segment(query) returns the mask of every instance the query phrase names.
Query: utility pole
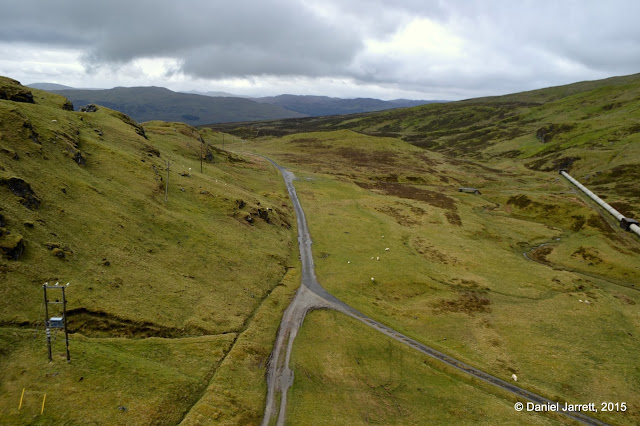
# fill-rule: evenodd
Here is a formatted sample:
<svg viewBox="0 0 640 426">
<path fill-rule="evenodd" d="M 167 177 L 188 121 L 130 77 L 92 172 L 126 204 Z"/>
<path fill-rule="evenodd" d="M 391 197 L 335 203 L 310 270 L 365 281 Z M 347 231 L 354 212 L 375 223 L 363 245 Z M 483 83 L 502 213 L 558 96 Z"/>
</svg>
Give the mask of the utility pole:
<svg viewBox="0 0 640 426">
<path fill-rule="evenodd" d="M 57 282 L 55 286 L 49 286 L 48 283 L 43 284 L 44 301 L 45 307 L 45 324 L 48 353 L 49 362 L 52 362 L 51 328 L 64 328 L 65 335 L 67 363 L 71 362 L 70 361 L 69 341 L 66 312 L 66 295 L 65 290 L 69 283 L 65 286 L 59 286 Z M 53 317 L 49 318 L 49 312 L 48 305 L 51 304 L 62 304 L 62 317 Z M 52 290 L 62 290 L 62 302 L 58 298 L 54 301 L 49 301 L 47 294 L 47 289 Z"/>
<path fill-rule="evenodd" d="M 48 304 L 47 293 L 47 282 L 43 286 L 44 297 L 45 315 L 45 328 L 46 336 L 48 351 L 48 356 L 49 362 L 52 362 L 52 358 L 51 337 L 51 332 L 49 326 Z"/>
<path fill-rule="evenodd" d="M 169 176 L 170 166 L 170 162 L 168 159 L 166 163 L 167 164 L 166 168 L 167 174 L 167 176 L 165 184 L 165 204 L 168 200 L 168 190 Z"/>
</svg>

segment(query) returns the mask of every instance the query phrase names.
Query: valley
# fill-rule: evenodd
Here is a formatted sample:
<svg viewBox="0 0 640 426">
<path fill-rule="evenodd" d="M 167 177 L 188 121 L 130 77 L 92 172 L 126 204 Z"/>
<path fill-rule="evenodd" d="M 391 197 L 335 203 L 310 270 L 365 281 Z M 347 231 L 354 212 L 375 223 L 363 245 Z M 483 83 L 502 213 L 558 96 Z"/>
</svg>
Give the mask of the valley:
<svg viewBox="0 0 640 426">
<path fill-rule="evenodd" d="M 626 402 L 627 411 L 587 413 L 594 420 L 612 424 L 634 424 L 640 420 L 640 379 L 636 360 L 640 344 L 638 237 L 624 230 L 556 172 L 569 167 L 571 174 L 628 217 L 640 217 L 640 194 L 638 190 L 640 75 L 504 96 L 354 115 L 198 126 L 149 120 L 140 125 L 122 113 L 98 105 L 96 112 L 72 112 L 62 96 L 30 88 L 34 103 L 28 102 L 27 89 L 8 78 L 0 81 L 8 99 L 0 101 L 0 199 L 3 289 L 0 316 L 0 422 L 15 424 L 75 422 L 122 424 L 258 424 L 286 411 L 286 424 L 566 423 L 569 419 L 554 413 L 515 412 L 514 403 L 527 400 L 457 370 L 414 348 L 421 345 L 556 403 Z M 42 329 L 42 283 L 68 282 L 71 364 L 64 361 L 58 336 L 55 362 L 48 364 Z M 270 396 L 269 368 L 279 369 L 285 394 Z M 292 330 L 280 325 L 284 315 L 303 315 Z M 286 312 L 302 291 L 312 302 Z M 21 389 L 27 389 L 28 405 L 17 410 Z M 48 405 L 42 416 L 36 403 L 46 392 Z M 386 326 L 399 334 L 395 340 L 379 332 Z M 478 188 L 479 194 L 460 192 L 461 187 Z M 24 181 L 19 192 L 11 179 Z"/>
</svg>

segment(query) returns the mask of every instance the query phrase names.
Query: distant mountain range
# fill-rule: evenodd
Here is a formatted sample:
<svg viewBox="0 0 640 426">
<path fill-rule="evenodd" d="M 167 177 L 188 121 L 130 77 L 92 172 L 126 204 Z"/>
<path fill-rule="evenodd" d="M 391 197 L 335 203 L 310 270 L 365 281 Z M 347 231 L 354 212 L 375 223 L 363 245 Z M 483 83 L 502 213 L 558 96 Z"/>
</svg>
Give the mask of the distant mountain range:
<svg viewBox="0 0 640 426">
<path fill-rule="evenodd" d="M 71 101 L 76 109 L 88 104 L 98 104 L 125 113 L 137 121 L 142 122 L 155 120 L 183 122 L 194 125 L 240 121 L 255 121 L 299 117 L 304 115 L 275 105 L 258 103 L 251 100 L 235 97 L 214 97 L 174 92 L 168 89 L 159 87 L 117 87 L 112 89 L 102 90 L 52 90 L 52 92 L 63 95 Z"/>
<path fill-rule="evenodd" d="M 287 94 L 271 97 L 250 98 L 242 97 L 225 92 L 176 92 L 160 87 L 118 87 L 111 89 L 79 89 L 53 83 L 33 83 L 30 87 L 57 93 L 67 97 L 77 109 L 88 104 L 96 104 L 120 111 L 141 122 L 155 120 L 184 122 L 193 125 L 197 125 L 230 122 L 253 121 L 349 114 L 416 106 L 424 104 L 444 101 L 399 99 L 388 101 L 370 98 L 343 99 L 323 96 L 291 95 Z"/>
<path fill-rule="evenodd" d="M 378 111 L 396 108 L 410 107 L 442 101 L 411 100 L 401 99 L 387 101 L 371 98 L 361 98 L 349 99 L 335 98 L 323 96 L 304 96 L 286 94 L 272 97 L 253 98 L 257 102 L 275 105 L 310 116 L 322 116 L 347 114 Z"/>
</svg>

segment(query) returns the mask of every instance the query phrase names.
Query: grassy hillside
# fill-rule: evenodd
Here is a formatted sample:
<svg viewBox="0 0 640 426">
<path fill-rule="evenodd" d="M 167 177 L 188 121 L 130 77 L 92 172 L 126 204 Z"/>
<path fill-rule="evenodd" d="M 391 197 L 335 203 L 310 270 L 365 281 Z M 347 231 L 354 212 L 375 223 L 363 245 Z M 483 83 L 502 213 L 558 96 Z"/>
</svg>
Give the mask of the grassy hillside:
<svg viewBox="0 0 640 426">
<path fill-rule="evenodd" d="M 547 172 L 569 167 L 573 175 L 595 190 L 618 195 L 617 206 L 624 214 L 640 216 L 640 204 L 636 188 L 638 177 L 636 165 L 640 156 L 640 74 L 627 76 L 574 84 L 497 97 L 481 98 L 443 104 L 434 104 L 383 112 L 344 116 L 304 118 L 269 122 L 216 125 L 216 129 L 228 131 L 246 138 L 307 132 L 345 129 L 376 136 L 395 137 L 420 147 L 452 157 L 479 160 L 497 165 L 523 164 L 529 169 Z"/>
<path fill-rule="evenodd" d="M 626 400 L 627 412 L 597 413 L 596 417 L 612 424 L 637 424 L 640 410 L 640 381 L 635 354 L 640 350 L 640 318 L 637 314 L 640 242 L 635 234 L 624 233 L 615 221 L 556 173 L 562 166 L 628 217 L 640 217 L 640 192 L 637 187 L 640 164 L 640 75 L 635 75 L 510 95 L 376 113 L 217 126 L 252 140 L 239 146 L 274 156 L 298 173 L 297 191 L 310 223 L 318 280 L 335 295 L 370 316 L 426 344 L 509 381 L 515 373 L 520 385 L 560 402 Z M 347 417 L 353 422 L 375 419 L 389 424 L 407 416 L 425 420 L 419 387 L 413 380 L 416 375 L 432 374 L 428 367 L 401 367 L 411 355 L 399 350 L 394 357 L 369 348 L 364 331 L 345 328 L 335 334 L 336 321 L 324 319 L 321 326 L 311 321 L 301 329 L 302 340 L 293 360 L 297 368 L 289 406 L 298 422 L 325 422 Z M 450 423 L 450 415 L 493 423 L 501 414 L 501 402 L 492 400 L 464 409 L 463 401 L 474 391 L 455 389 L 440 381 L 448 399 L 439 400 L 435 422 Z M 331 367 L 319 367 L 310 354 L 321 353 L 320 342 L 349 349 L 333 354 Z M 313 404 L 325 387 L 331 387 L 330 406 Z M 511 422 L 554 420 L 549 416 L 529 415 Z M 482 195 L 460 194 L 459 187 L 478 187 Z M 412 369 L 384 375 L 386 365 Z M 454 374 L 455 387 L 469 382 Z M 369 365 L 380 365 L 373 374 Z"/>
<path fill-rule="evenodd" d="M 509 158 L 477 159 L 423 150 L 396 138 L 373 136 L 342 130 L 259 138 L 246 142 L 234 142 L 234 149 L 255 150 L 278 159 L 298 175 L 297 191 L 309 222 L 318 279 L 332 293 L 368 315 L 424 343 L 509 381 L 515 372 L 521 385 L 557 401 L 626 400 L 631 408 L 627 413 L 601 413 L 596 416 L 614 424 L 632 424 L 638 420 L 640 380 L 635 367 L 635 355 L 640 348 L 640 323 L 637 315 L 640 241 L 593 207 L 554 171 L 531 170 L 526 159 Z M 415 388 L 412 374 L 432 374 L 427 370 L 418 370 L 408 375 L 363 379 L 350 353 L 331 356 L 341 367 L 329 366 L 318 372 L 310 356 L 320 351 L 306 339 L 306 349 L 299 348 L 294 363 L 301 365 L 290 401 L 299 422 L 335 421 L 338 412 L 354 420 L 367 415 L 390 422 L 418 401 L 420 395 L 405 390 Z M 451 389 L 450 399 L 441 402 L 438 421 L 446 422 L 469 391 Z M 468 417 L 495 419 L 502 404 L 496 401 L 475 408 L 488 412 L 467 412 Z M 334 399 L 334 407 L 309 405 L 326 384 L 332 395 L 350 395 Z M 318 341 L 337 338 L 330 327 L 317 327 L 308 332 Z M 460 186 L 478 187 L 482 195 L 458 193 Z M 625 195 L 612 189 L 604 194 L 612 201 Z M 366 363 L 366 350 L 351 350 Z M 637 206 L 638 193 L 623 198 Z M 455 376 L 456 387 L 468 383 L 464 377 Z M 361 332 L 351 331 L 350 339 L 360 342 Z M 427 414 L 416 409 L 408 411 L 420 419 Z M 333 374 L 334 368 L 344 368 L 344 377 Z M 383 362 L 380 356 L 370 355 L 369 362 Z M 355 400 L 372 409 L 360 410 Z"/>
<path fill-rule="evenodd" d="M 222 135 L 209 131 L 200 131 L 181 123 L 149 122 L 141 126 L 121 113 L 102 107 L 92 114 L 68 111 L 66 98 L 37 90 L 27 90 L 11 79 L 0 78 L 0 93 L 32 93 L 33 103 L 0 100 L 0 270 L 2 281 L 0 317 L 0 423 L 62 422 L 135 423 L 176 423 L 187 413 L 217 374 L 224 374 L 224 360 L 251 358 L 250 364 L 233 363 L 237 379 L 256 392 L 251 404 L 240 404 L 244 390 L 232 385 L 226 389 L 227 409 L 217 414 L 221 418 L 236 416 L 240 405 L 245 419 L 259 418 L 262 409 L 264 368 L 288 292 L 278 289 L 289 267 L 295 266 L 293 216 L 279 175 L 265 162 L 228 153 L 213 146 Z M 68 286 L 71 363 L 66 365 L 61 334 L 56 335 L 53 363 L 48 364 L 43 329 L 42 284 L 59 282 Z M 18 403 L 23 387 L 28 397 L 28 405 L 18 412 Z M 165 203 L 166 161 L 170 161 L 168 200 Z M 39 416 L 39 401 L 48 394 L 44 417 Z M 201 148 L 205 158 L 204 171 L 200 173 Z M 246 343 L 245 334 L 255 335 Z"/>
<path fill-rule="evenodd" d="M 409 100 L 397 99 L 399 100 L 386 101 L 378 99 L 368 98 L 342 99 L 323 96 L 281 95 L 269 97 L 254 98 L 255 101 L 280 106 L 288 110 L 295 111 L 308 116 L 320 116 L 359 113 L 363 112 L 376 111 L 420 105 L 439 101 L 427 101 Z"/>
<path fill-rule="evenodd" d="M 101 90 L 57 90 L 53 92 L 63 95 L 69 99 L 77 109 L 88 104 L 99 104 L 124 113 L 141 122 L 155 120 L 182 122 L 194 125 L 223 122 L 265 120 L 296 117 L 301 117 L 303 114 L 288 110 L 280 106 L 255 102 L 248 99 L 229 97 L 215 97 L 173 92 L 165 88 L 157 87 L 118 87 L 113 89 Z"/>
<path fill-rule="evenodd" d="M 223 125 L 197 129 L 181 123 L 149 122 L 140 125 L 124 114 L 102 107 L 91 113 L 71 112 L 66 99 L 0 78 L 0 275 L 4 280 L 0 316 L 0 423 L 116 423 L 255 424 L 260 421 L 265 397 L 264 370 L 282 312 L 299 282 L 294 220 L 280 177 L 266 162 L 245 154 L 252 151 L 270 156 L 297 174 L 296 188 L 310 227 L 318 281 L 335 295 L 367 315 L 413 338 L 507 381 L 516 373 L 519 385 L 557 401 L 575 403 L 626 402 L 628 411 L 594 415 L 611 424 L 637 424 L 640 420 L 640 378 L 636 356 L 640 350 L 639 239 L 625 231 L 556 173 L 562 165 L 627 216 L 640 216 L 638 132 L 640 76 L 631 76 L 517 94 L 370 114 Z M 335 313 L 313 313 L 302 328 L 291 359 L 295 374 L 289 402 L 290 421 L 297 423 L 434 423 L 469 422 L 554 423 L 558 417 L 512 411 L 514 398 L 447 369 Z M 47 362 L 42 329 L 42 283 L 69 282 L 72 364 L 65 364 L 60 336 L 55 339 L 53 364 Z M 168 202 L 164 198 L 167 160 L 171 160 Z M 459 187 L 476 187 L 482 194 L 460 193 Z M 17 405 L 23 387 L 27 404 L 19 411 Z M 40 417 L 40 402 L 46 392 L 48 406 Z M 219 128 L 241 137 L 225 136 L 225 152 Z M 200 174 L 201 151 L 207 159 Z"/>
</svg>

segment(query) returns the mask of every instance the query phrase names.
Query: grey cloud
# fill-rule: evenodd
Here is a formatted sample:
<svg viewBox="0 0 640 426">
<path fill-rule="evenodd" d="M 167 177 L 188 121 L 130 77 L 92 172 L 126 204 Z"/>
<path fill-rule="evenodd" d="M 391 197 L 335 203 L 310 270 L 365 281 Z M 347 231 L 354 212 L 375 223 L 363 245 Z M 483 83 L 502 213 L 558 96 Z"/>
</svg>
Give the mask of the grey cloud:
<svg viewBox="0 0 640 426">
<path fill-rule="evenodd" d="M 351 78 L 357 83 L 404 87 L 413 90 L 431 91 L 444 88 L 456 93 L 499 92 L 532 88 L 534 84 L 558 84 L 601 75 L 630 73 L 640 71 L 640 27 L 635 21 L 640 14 L 640 3 L 632 0 L 583 1 L 527 0 L 515 2 L 511 0 L 375 0 L 240 0 L 232 1 L 191 0 L 171 1 L 149 0 L 114 0 L 98 2 L 89 0 L 20 0 L 4 6 L 0 19 L 0 42 L 25 43 L 41 46 L 81 49 L 86 67 L 117 66 L 143 57 L 164 57 L 176 59 L 185 75 L 209 79 L 229 77 L 294 76 Z M 377 55 L 366 51 L 366 39 L 386 40 L 415 17 L 425 17 L 445 27 L 463 41 L 466 54 L 460 58 L 391 56 Z"/>
<path fill-rule="evenodd" d="M 0 40 L 29 42 L 85 49 L 85 64 L 124 63 L 139 57 L 171 57 L 183 60 L 185 72 L 201 77 L 213 77 L 236 74 L 242 75 L 287 74 L 317 75 L 322 72 L 335 72 L 348 63 L 358 50 L 362 48 L 362 34 L 347 22 L 319 16 L 299 2 L 286 0 L 238 1 L 187 1 L 173 2 L 112 0 L 108 2 L 75 1 L 45 2 L 30 0 L 22 0 L 0 17 Z"/>
</svg>

